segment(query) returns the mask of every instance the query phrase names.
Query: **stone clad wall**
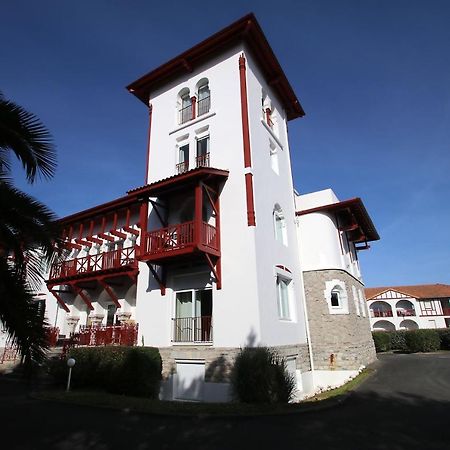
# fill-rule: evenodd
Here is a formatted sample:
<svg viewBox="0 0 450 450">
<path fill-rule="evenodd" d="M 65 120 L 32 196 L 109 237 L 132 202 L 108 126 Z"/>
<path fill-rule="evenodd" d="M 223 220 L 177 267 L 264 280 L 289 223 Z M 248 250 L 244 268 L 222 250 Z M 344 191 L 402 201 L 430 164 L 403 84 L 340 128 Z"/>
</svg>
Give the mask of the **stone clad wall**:
<svg viewBox="0 0 450 450">
<path fill-rule="evenodd" d="M 314 368 L 318 370 L 358 370 L 361 366 L 365 366 L 376 359 L 376 355 L 370 328 L 368 313 L 365 318 L 361 311 L 358 317 L 353 297 L 352 286 L 355 286 L 357 291 L 363 288 L 363 284 L 343 270 L 320 270 L 304 272 L 304 279 L 305 293 L 308 312 L 312 347 L 314 358 Z M 348 299 L 349 314 L 331 314 L 324 293 L 328 281 L 337 279 L 345 283 Z M 367 304 L 363 306 L 367 310 Z"/>
<path fill-rule="evenodd" d="M 166 379 L 172 374 L 176 373 L 176 365 L 175 360 L 196 360 L 205 361 L 205 382 L 225 382 L 229 381 L 229 376 L 234 360 L 239 352 L 240 348 L 216 348 L 209 346 L 193 346 L 179 346 L 160 348 L 159 349 L 163 362 L 163 378 Z M 310 364 L 307 344 L 291 345 L 273 347 L 282 357 L 296 357 L 296 362 L 297 368 L 303 373 L 310 370 Z"/>
</svg>

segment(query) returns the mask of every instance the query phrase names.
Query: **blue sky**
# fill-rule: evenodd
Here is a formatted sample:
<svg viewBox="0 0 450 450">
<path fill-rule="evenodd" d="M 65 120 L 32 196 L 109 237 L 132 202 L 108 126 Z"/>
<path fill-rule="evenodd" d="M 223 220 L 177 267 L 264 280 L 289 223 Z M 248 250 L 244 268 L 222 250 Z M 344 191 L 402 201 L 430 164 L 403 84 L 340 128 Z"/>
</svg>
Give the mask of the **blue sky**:
<svg viewBox="0 0 450 450">
<path fill-rule="evenodd" d="M 58 148 L 58 170 L 55 179 L 29 187 L 17 169 L 14 174 L 18 185 L 49 205 L 60 217 L 125 194 L 129 188 L 142 185 L 144 180 L 147 115 L 144 105 L 125 90 L 127 84 L 249 12 L 254 12 L 301 102 L 306 112 L 306 117 L 291 122 L 289 127 L 295 185 L 300 192 L 307 192 L 332 187 L 340 199 L 361 196 L 382 238 L 360 256 L 366 286 L 450 282 L 450 179 L 450 1 L 358 0 L 235 1 L 221 2 L 179 1 L 107 0 L 68 2 L 42 0 L 38 2 L 17 0 L 2 4 L 2 26 L 0 30 L 0 88 L 6 96 L 38 115 L 51 131 Z"/>
</svg>

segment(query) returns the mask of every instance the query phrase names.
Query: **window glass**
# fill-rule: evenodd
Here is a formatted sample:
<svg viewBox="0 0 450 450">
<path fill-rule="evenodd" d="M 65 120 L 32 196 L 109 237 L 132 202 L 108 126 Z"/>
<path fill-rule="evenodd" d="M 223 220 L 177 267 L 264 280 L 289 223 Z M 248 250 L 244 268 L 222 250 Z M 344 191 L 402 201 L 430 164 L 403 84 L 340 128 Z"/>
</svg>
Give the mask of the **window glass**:
<svg viewBox="0 0 450 450">
<path fill-rule="evenodd" d="M 339 293 L 337 290 L 333 290 L 331 293 L 331 306 L 334 307 L 339 307 L 340 305 Z"/>
<path fill-rule="evenodd" d="M 116 311 L 116 305 L 112 304 L 109 304 L 107 307 L 107 326 L 111 326 L 114 325 L 114 318 Z"/>
<path fill-rule="evenodd" d="M 178 292 L 176 295 L 176 318 L 183 318 L 192 316 L 192 291 L 186 292 Z"/>
<path fill-rule="evenodd" d="M 277 275 L 277 292 L 278 300 L 277 305 L 278 303 L 278 314 L 280 319 L 290 319 L 289 302 L 289 284 L 290 280 L 287 280 Z"/>
<path fill-rule="evenodd" d="M 197 140 L 197 156 L 203 156 L 209 153 L 209 136 L 202 138 Z"/>
</svg>

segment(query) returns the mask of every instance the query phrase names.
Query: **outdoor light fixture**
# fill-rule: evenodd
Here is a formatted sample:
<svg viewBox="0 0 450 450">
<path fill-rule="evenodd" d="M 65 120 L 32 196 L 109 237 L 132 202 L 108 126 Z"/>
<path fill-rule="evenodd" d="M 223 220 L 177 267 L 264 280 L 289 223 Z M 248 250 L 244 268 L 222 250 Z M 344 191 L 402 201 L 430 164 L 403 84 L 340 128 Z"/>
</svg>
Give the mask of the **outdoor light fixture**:
<svg viewBox="0 0 450 450">
<path fill-rule="evenodd" d="M 67 383 L 66 392 L 69 392 L 70 388 L 71 376 L 72 369 L 74 366 L 76 362 L 77 361 L 73 358 L 69 358 L 67 361 L 67 365 L 69 368 L 68 378 Z"/>
</svg>

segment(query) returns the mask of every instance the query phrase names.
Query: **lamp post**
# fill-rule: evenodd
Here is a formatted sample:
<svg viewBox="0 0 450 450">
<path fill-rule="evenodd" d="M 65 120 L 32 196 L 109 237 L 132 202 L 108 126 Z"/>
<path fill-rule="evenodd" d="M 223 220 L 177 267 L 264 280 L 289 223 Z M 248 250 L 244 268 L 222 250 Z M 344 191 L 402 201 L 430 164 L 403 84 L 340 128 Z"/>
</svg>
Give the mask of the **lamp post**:
<svg viewBox="0 0 450 450">
<path fill-rule="evenodd" d="M 69 368 L 68 378 L 67 383 L 66 392 L 69 392 L 70 388 L 71 378 L 72 369 L 74 366 L 76 362 L 74 358 L 69 358 L 67 361 L 67 365 Z"/>
</svg>

